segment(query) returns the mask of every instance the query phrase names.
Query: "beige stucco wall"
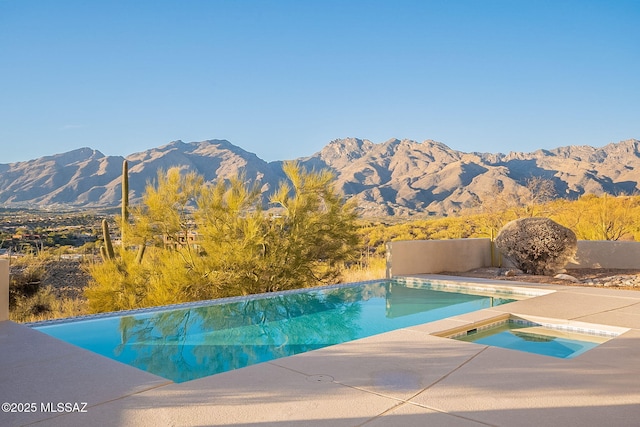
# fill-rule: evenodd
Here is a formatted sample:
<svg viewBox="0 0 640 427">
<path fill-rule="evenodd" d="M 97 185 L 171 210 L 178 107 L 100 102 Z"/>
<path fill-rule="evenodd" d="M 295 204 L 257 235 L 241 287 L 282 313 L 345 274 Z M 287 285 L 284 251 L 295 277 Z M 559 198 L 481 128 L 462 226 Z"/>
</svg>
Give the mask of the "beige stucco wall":
<svg viewBox="0 0 640 427">
<path fill-rule="evenodd" d="M 566 267 L 567 269 L 576 268 L 618 268 L 623 269 L 630 268 L 640 268 L 640 242 L 628 241 L 592 241 L 580 240 L 578 243 L 578 250 L 576 256 L 577 263 L 569 263 Z"/>
<path fill-rule="evenodd" d="M 0 321 L 4 321 L 9 319 L 9 261 L 5 259 L 0 259 Z"/>
<path fill-rule="evenodd" d="M 446 271 L 455 272 L 464 271 L 491 265 L 490 239 L 484 238 L 472 239 L 430 240 L 395 241 L 387 243 L 387 276 L 397 275 L 437 273 Z"/>
<path fill-rule="evenodd" d="M 464 272 L 472 269 L 491 266 L 491 243 L 489 239 L 452 239 L 450 240 L 429 240 L 395 241 L 387 243 L 387 277 L 394 275 L 425 274 L 446 272 Z M 575 263 L 566 264 L 566 269 L 579 268 L 640 268 L 640 242 L 594 241 L 579 240 Z M 505 267 L 512 266 L 508 260 L 502 259 L 500 264 Z M 497 254 L 493 259 L 498 260 Z"/>
</svg>

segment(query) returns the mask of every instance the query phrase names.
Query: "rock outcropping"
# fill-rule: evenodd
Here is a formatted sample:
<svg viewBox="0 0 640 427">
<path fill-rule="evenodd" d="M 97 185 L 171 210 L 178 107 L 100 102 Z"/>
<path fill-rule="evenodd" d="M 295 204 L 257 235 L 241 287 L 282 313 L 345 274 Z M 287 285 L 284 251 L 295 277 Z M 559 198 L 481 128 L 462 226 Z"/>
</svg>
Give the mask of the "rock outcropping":
<svg viewBox="0 0 640 427">
<path fill-rule="evenodd" d="M 496 246 L 504 256 L 512 262 L 520 269 L 528 274 L 545 275 L 551 276 L 562 271 L 568 262 L 574 259 L 577 249 L 577 238 L 573 231 L 547 218 L 533 217 L 517 219 L 506 224 L 500 231 L 495 240 Z"/>
</svg>

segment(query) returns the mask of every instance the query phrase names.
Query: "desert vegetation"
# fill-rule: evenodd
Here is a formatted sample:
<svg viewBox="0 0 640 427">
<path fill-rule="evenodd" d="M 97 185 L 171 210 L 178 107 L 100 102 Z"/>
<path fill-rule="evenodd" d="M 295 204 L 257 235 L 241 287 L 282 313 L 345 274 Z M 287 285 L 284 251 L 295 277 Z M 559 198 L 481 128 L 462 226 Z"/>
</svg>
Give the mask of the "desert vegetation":
<svg viewBox="0 0 640 427">
<path fill-rule="evenodd" d="M 376 220 L 356 218 L 351 203 L 346 204 L 332 188 L 330 174 L 304 171 L 292 163 L 287 171 L 292 177 L 271 200 L 272 211 L 262 210 L 259 190 L 245 186 L 240 177 L 210 186 L 203 186 L 201 177 L 167 171 L 148 187 L 144 204 L 125 209 L 120 216 L 106 215 L 110 229 L 103 235 L 95 218 L 88 221 L 83 234 L 91 235 L 95 241 L 77 241 L 75 246 L 48 245 L 47 241 L 37 249 L 32 246 L 28 255 L 12 260 L 12 320 L 31 321 L 111 310 L 257 292 L 263 292 L 329 283 L 349 282 L 383 278 L 385 273 L 385 243 L 392 240 L 494 237 L 503 225 L 517 218 L 540 216 L 549 218 L 573 231 L 580 240 L 640 240 L 640 196 L 585 195 L 574 201 L 522 194 L 519 198 L 497 197 L 491 206 L 479 206 L 454 216 L 406 220 L 387 217 Z M 66 253 L 83 257 L 75 264 L 92 273 L 91 285 L 83 296 L 86 278 L 77 292 L 65 293 L 51 286 L 45 272 L 61 260 Z M 113 257 L 104 261 L 94 254 L 113 237 Z M 17 226 L 29 232 L 29 220 Z M 41 230 L 47 230 L 45 221 L 37 223 Z M 333 251 L 335 257 L 331 260 L 326 256 Z M 197 239 L 188 244 L 189 235 Z"/>
<path fill-rule="evenodd" d="M 500 228 L 510 221 L 525 217 L 540 216 L 549 218 L 574 231 L 579 240 L 631 240 L 640 241 L 640 196 L 618 196 L 604 195 L 598 196 L 590 194 L 575 200 L 556 199 L 540 203 L 520 204 L 515 201 L 496 206 L 482 206 L 464 211 L 458 215 L 454 216 L 393 222 L 391 218 L 363 221 L 358 231 L 363 246 L 379 256 L 385 252 L 385 242 L 393 240 L 468 238 L 483 237 L 495 237 Z"/>
<path fill-rule="evenodd" d="M 9 299 L 10 319 L 17 322 L 30 322 L 55 318 L 69 317 L 87 314 L 87 301 L 82 295 L 82 289 L 72 283 L 74 278 L 76 282 L 86 281 L 86 275 L 80 265 L 82 261 L 73 261 L 63 260 L 52 251 L 44 251 L 37 254 L 26 255 L 12 260 L 9 291 Z M 74 276 L 85 276 L 78 279 Z"/>
<path fill-rule="evenodd" d="M 85 292 L 91 312 L 101 312 L 290 289 L 338 282 L 343 266 L 357 258 L 356 216 L 353 203 L 345 202 L 332 186 L 334 176 L 327 171 L 306 171 L 294 162 L 284 162 L 283 169 L 287 178 L 269 198 L 273 211 L 263 212 L 260 188 L 248 186 L 240 176 L 207 185 L 202 177 L 194 173 L 181 174 L 177 168 L 159 172 L 156 182 L 148 185 L 141 205 L 129 210 L 124 207 L 120 219 L 122 240 L 118 249 L 114 250 L 107 227 L 105 233 L 104 262 L 90 265 L 91 282 Z"/>
</svg>

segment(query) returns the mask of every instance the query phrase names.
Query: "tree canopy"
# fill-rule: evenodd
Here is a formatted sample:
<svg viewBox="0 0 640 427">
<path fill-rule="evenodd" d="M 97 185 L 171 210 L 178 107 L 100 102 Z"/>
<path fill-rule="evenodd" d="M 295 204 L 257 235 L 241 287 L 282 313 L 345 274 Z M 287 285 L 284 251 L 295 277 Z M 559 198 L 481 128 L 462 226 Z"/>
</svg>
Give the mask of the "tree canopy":
<svg viewBox="0 0 640 427">
<path fill-rule="evenodd" d="M 285 162 L 283 168 L 286 178 L 269 199 L 270 210 L 263 209 L 262 194 L 257 186 L 249 186 L 241 175 L 211 184 L 195 173 L 181 173 L 177 168 L 159 172 L 156 182 L 147 186 L 142 204 L 131 208 L 129 221 L 125 222 L 127 240 L 121 243 L 119 256 L 91 267 L 92 282 L 85 292 L 92 312 L 100 312 L 290 289 L 339 282 L 341 266 L 358 254 L 357 244 L 355 204 L 344 201 L 333 185 L 334 175 L 328 171 L 306 171 L 296 162 Z M 142 259 L 136 257 L 129 247 L 145 245 L 147 249 Z"/>
</svg>

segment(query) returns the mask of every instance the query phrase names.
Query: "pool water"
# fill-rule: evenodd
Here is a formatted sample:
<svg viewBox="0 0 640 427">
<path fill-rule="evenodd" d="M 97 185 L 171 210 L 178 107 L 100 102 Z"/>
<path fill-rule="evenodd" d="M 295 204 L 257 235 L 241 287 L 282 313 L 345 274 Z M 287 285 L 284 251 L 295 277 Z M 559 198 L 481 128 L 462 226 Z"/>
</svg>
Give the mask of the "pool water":
<svg viewBox="0 0 640 427">
<path fill-rule="evenodd" d="M 545 327 L 532 323 L 526 323 L 507 321 L 497 326 L 476 332 L 472 330 L 465 336 L 454 337 L 459 340 L 514 350 L 566 359 L 574 358 L 612 338 L 612 336 L 602 336 L 577 333 L 564 330 Z"/>
<path fill-rule="evenodd" d="M 177 382 L 183 382 L 271 360 L 398 329 L 478 310 L 513 301 L 510 296 L 498 295 L 491 296 L 433 290 L 428 282 L 386 280 L 214 301 L 187 307 L 174 306 L 155 310 L 102 315 L 64 322 L 52 322 L 31 325 L 37 330 L 83 348 Z"/>
</svg>

